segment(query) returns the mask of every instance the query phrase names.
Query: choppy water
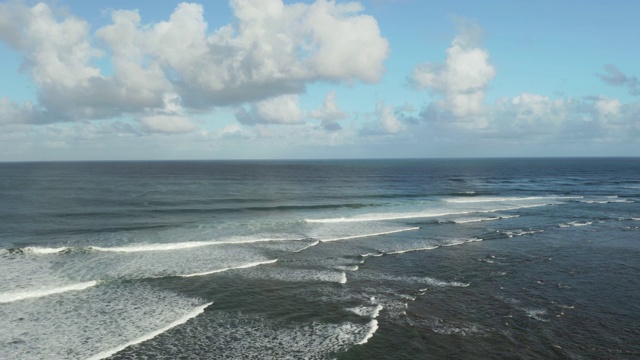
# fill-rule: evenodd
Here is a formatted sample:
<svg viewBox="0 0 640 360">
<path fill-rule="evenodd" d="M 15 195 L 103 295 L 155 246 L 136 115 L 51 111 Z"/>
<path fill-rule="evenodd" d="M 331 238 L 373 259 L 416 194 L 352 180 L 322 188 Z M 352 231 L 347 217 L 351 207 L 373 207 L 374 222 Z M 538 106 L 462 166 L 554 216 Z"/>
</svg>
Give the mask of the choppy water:
<svg viewBox="0 0 640 360">
<path fill-rule="evenodd" d="M 587 358 L 640 358 L 640 159 L 489 159 L 481 160 L 406 160 L 380 161 L 28 163 L 0 164 L 0 345 L 0 359 L 153 359 L 157 358 L 248 359 Z"/>
</svg>

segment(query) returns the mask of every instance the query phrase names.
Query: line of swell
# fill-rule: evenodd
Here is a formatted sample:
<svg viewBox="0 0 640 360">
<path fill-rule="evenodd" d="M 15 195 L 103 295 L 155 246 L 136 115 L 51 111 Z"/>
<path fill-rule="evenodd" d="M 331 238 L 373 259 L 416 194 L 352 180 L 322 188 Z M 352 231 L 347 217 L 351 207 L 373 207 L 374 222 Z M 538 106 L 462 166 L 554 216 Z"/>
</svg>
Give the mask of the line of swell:
<svg viewBox="0 0 640 360">
<path fill-rule="evenodd" d="M 355 344 L 357 345 L 361 345 L 367 343 L 370 338 L 373 337 L 374 333 L 377 331 L 378 327 L 378 321 L 374 319 L 369 323 L 369 330 L 363 339 L 357 343 Z"/>
<path fill-rule="evenodd" d="M 132 345 L 138 344 L 151 339 L 175 327 L 185 323 L 189 320 L 203 313 L 205 309 L 213 303 L 211 302 L 198 307 L 191 312 L 164 327 L 157 330 L 151 332 L 117 347 L 103 351 L 90 357 L 88 360 L 97 360 L 106 358 L 111 356 L 119 352 Z"/>
<path fill-rule="evenodd" d="M 323 239 L 319 241 L 323 242 L 329 242 L 354 239 L 385 235 L 403 232 L 419 230 L 421 228 L 417 227 L 410 227 L 412 228 L 407 228 L 376 233 L 357 235 L 348 236 L 336 238 L 328 239 Z"/>
<path fill-rule="evenodd" d="M 575 199 L 583 199 L 583 196 L 534 196 L 532 197 L 492 197 L 484 198 L 480 197 L 476 198 L 454 199 L 445 199 L 444 202 L 457 203 L 465 203 L 488 202 L 518 201 L 543 200 L 554 200 L 556 199 L 561 200 L 568 199 L 566 200 Z"/>
<path fill-rule="evenodd" d="M 472 223 L 476 222 L 491 221 L 506 219 L 515 218 L 520 216 L 518 215 L 512 215 L 510 216 L 501 216 L 489 218 L 466 219 L 462 220 L 454 220 L 453 222 L 456 224 Z"/>
<path fill-rule="evenodd" d="M 518 206 L 514 206 L 487 210 L 473 210 L 453 212 L 433 213 L 422 213 L 418 212 L 406 213 L 391 213 L 369 214 L 365 216 L 345 218 L 305 219 L 305 222 L 310 223 L 334 223 L 357 222 L 364 222 L 379 221 L 392 220 L 415 219 L 420 218 L 441 217 L 455 215 L 464 215 L 478 213 L 491 213 L 501 211 L 507 211 L 545 206 L 553 204 L 544 203 L 546 204 L 535 204 Z"/>
<path fill-rule="evenodd" d="M 209 275 L 211 274 L 223 272 L 231 270 L 248 268 L 257 266 L 261 265 L 270 264 L 274 263 L 278 261 L 278 259 L 273 259 L 275 260 L 270 260 L 261 262 L 249 263 L 250 264 L 241 265 L 236 267 L 232 267 L 220 269 L 205 272 L 183 275 L 179 275 L 177 276 L 185 278 L 192 277 Z"/>
<path fill-rule="evenodd" d="M 0 294 L 0 303 L 6 303 L 28 299 L 33 298 L 37 298 L 51 295 L 58 294 L 70 291 L 80 291 L 94 286 L 98 284 L 98 281 L 90 281 L 81 283 L 63 286 L 61 287 L 45 289 L 17 292 L 12 292 Z"/>
<path fill-rule="evenodd" d="M 30 247 L 4 249 L 0 250 L 0 254 L 20 254 L 29 253 L 41 255 L 54 254 L 65 252 L 72 250 L 68 247 L 59 247 L 55 248 L 41 247 L 28 246 Z"/>
<path fill-rule="evenodd" d="M 453 242 L 430 246 L 419 248 L 391 251 L 381 253 L 384 255 L 394 255 L 406 253 L 411 252 L 423 251 L 427 251 L 434 250 L 439 248 L 444 247 L 456 246 L 474 242 L 479 242 L 484 240 L 480 238 L 470 238 L 472 239 L 467 239 Z"/>
<path fill-rule="evenodd" d="M 207 246 L 235 244 L 244 244 L 264 242 L 291 241 L 299 241 L 299 238 L 293 239 L 278 239 L 267 238 L 263 239 L 243 240 L 215 241 L 188 242 L 168 243 L 145 244 L 116 247 L 108 247 L 90 246 L 89 249 L 97 251 L 110 252 L 134 252 L 157 251 L 162 251 L 181 250 Z"/>
<path fill-rule="evenodd" d="M 294 253 L 298 253 L 303 251 L 307 249 L 315 246 L 319 244 L 321 242 L 319 241 L 314 241 L 314 242 L 298 250 L 294 251 Z"/>
</svg>

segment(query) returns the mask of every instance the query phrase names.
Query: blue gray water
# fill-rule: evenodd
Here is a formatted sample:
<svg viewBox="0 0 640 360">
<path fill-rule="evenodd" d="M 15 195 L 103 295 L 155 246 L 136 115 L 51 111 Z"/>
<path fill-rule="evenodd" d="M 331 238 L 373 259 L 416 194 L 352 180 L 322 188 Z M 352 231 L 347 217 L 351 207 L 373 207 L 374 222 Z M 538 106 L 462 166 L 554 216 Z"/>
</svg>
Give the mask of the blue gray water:
<svg viewBox="0 0 640 360">
<path fill-rule="evenodd" d="M 516 358 L 539 359 L 640 358 L 640 159 L 544 159 L 180 162 L 0 163 L 0 359 L 193 359 L 405 359 L 428 358 Z"/>
</svg>

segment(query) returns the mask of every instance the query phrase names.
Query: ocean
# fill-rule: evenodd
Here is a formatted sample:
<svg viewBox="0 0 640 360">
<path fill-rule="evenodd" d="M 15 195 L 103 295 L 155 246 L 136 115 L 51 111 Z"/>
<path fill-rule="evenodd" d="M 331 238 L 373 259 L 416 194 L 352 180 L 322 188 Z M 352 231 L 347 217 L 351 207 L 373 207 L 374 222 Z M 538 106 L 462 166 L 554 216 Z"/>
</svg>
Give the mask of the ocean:
<svg viewBox="0 0 640 360">
<path fill-rule="evenodd" d="M 441 159 L 413 160 L 79 162 L 1 163 L 0 171 L 0 359 L 492 359 L 631 359 L 640 357 L 640 158 L 576 158 L 572 159 Z"/>
</svg>

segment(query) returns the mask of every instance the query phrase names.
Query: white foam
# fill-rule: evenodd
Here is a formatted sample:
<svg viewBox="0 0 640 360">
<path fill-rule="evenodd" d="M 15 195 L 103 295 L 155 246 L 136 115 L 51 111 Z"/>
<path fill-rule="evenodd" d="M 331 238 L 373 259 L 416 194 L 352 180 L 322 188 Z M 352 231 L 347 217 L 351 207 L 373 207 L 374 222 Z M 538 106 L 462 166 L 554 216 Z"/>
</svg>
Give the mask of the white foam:
<svg viewBox="0 0 640 360">
<path fill-rule="evenodd" d="M 460 245 L 473 242 L 479 242 L 484 240 L 480 238 L 472 238 L 470 239 L 462 239 L 450 240 L 446 243 L 443 243 L 441 246 L 445 247 L 454 246 Z"/>
<path fill-rule="evenodd" d="M 42 247 L 25 247 L 24 250 L 25 251 L 37 254 L 49 254 L 60 253 L 70 248 L 67 247 L 50 248 Z"/>
<path fill-rule="evenodd" d="M 358 265 L 340 265 L 333 267 L 337 270 L 350 271 L 356 271 L 360 268 L 359 267 Z"/>
<path fill-rule="evenodd" d="M 547 314 L 547 311 L 544 309 L 521 309 L 524 310 L 527 314 L 527 316 L 536 320 L 544 322 L 550 321 L 542 317 L 542 316 Z"/>
<path fill-rule="evenodd" d="M 535 196 L 531 197 L 481 197 L 458 199 L 460 198 L 450 199 L 446 199 L 443 201 L 453 203 L 468 203 L 491 202 L 497 202 L 520 201 L 549 200 L 560 200 L 583 199 L 583 196 Z"/>
<path fill-rule="evenodd" d="M 593 222 L 570 222 L 569 225 L 574 226 L 585 226 L 593 224 Z"/>
<path fill-rule="evenodd" d="M 347 277 L 345 272 L 342 272 L 340 279 L 338 282 L 341 284 L 345 284 L 347 281 Z"/>
<path fill-rule="evenodd" d="M 370 338 L 373 337 L 374 333 L 377 331 L 378 327 L 378 321 L 374 319 L 369 323 L 369 330 L 363 339 L 356 343 L 356 345 L 361 345 L 367 343 Z"/>
<path fill-rule="evenodd" d="M 220 269 L 204 272 L 184 275 L 177 275 L 185 278 L 190 277 L 203 276 L 226 271 L 238 269 L 242 269 L 249 268 L 261 265 L 270 264 L 274 263 L 278 261 L 278 259 L 273 259 L 275 260 L 271 260 L 246 264 L 234 267 L 232 267 Z"/>
<path fill-rule="evenodd" d="M 80 291 L 97 285 L 98 281 L 90 281 L 81 283 L 68 285 L 54 288 L 42 289 L 28 291 L 14 292 L 9 292 L 0 294 L 0 303 L 7 303 L 26 299 L 43 297 L 51 295 L 58 294 L 70 291 Z"/>
<path fill-rule="evenodd" d="M 319 244 L 321 242 L 318 240 L 298 250 L 294 251 L 294 253 L 298 253 L 307 249 L 315 246 Z"/>
<path fill-rule="evenodd" d="M 478 218 L 459 220 L 454 220 L 453 222 L 457 224 L 473 223 L 477 222 L 488 221 L 493 221 L 498 220 L 501 218 L 499 217 L 492 217 L 490 218 Z"/>
<path fill-rule="evenodd" d="M 456 324 L 456 325 L 448 323 L 442 323 L 438 321 L 434 321 L 430 324 L 433 331 L 439 334 L 446 335 L 452 335 L 465 336 L 470 335 L 481 334 L 484 332 L 478 325 L 472 324 L 467 325 L 461 324 Z"/>
<path fill-rule="evenodd" d="M 531 235 L 544 232 L 544 230 L 516 230 L 512 231 L 508 231 L 502 232 L 510 238 L 517 236 L 530 235 Z"/>
<path fill-rule="evenodd" d="M 465 283 L 454 281 L 449 282 L 429 277 L 405 276 L 395 276 L 377 273 L 378 274 L 369 274 L 374 278 L 380 280 L 384 280 L 391 281 L 412 283 L 419 284 L 426 284 L 431 286 L 442 287 L 467 287 L 471 285 L 469 283 Z M 419 291 L 425 291 L 428 290 L 424 288 Z"/>
<path fill-rule="evenodd" d="M 427 247 L 417 248 L 412 249 L 400 250 L 385 252 L 384 254 L 390 255 L 401 254 L 409 252 L 424 251 L 428 251 L 436 249 L 440 247 L 441 246 L 431 246 Z"/>
<path fill-rule="evenodd" d="M 381 252 L 379 253 L 370 253 L 359 255 L 364 258 L 369 257 L 379 257 L 384 255 L 386 254 Z"/>
<path fill-rule="evenodd" d="M 506 219 L 519 217 L 519 215 L 511 215 L 509 216 L 500 216 L 496 217 L 480 218 L 476 218 L 457 220 L 452 221 L 457 224 L 472 223 L 476 222 L 491 221 Z"/>
<path fill-rule="evenodd" d="M 395 230 L 373 233 L 356 235 L 346 236 L 334 238 L 326 239 L 321 239 L 322 242 L 328 242 L 344 240 L 348 240 L 362 238 L 378 236 L 386 235 L 403 232 L 419 230 L 419 227 L 410 227 L 412 228 L 407 228 Z"/>
<path fill-rule="evenodd" d="M 113 355 L 122 350 L 132 345 L 138 344 L 151 339 L 175 327 L 185 323 L 189 320 L 195 317 L 204 312 L 204 309 L 211 305 L 213 303 L 207 303 L 195 309 L 191 312 L 164 327 L 144 335 L 128 342 L 124 344 L 108 350 L 101 352 L 90 357 L 88 360 L 97 360 L 106 358 Z"/>
<path fill-rule="evenodd" d="M 542 206 L 553 205 L 556 203 L 541 203 L 539 204 L 533 204 L 512 206 L 489 209 L 473 209 L 458 211 L 434 212 L 425 211 L 421 212 L 387 213 L 375 213 L 359 215 L 347 218 L 346 217 L 336 218 L 312 219 L 305 219 L 305 222 L 310 223 L 344 223 L 367 222 L 379 221 L 400 220 L 448 216 L 457 215 L 464 215 L 476 213 L 491 213 L 501 211 L 509 211 L 527 208 L 541 207 Z"/>
<path fill-rule="evenodd" d="M 142 244 L 114 247 L 110 247 L 90 246 L 89 248 L 92 250 L 108 252 L 136 252 L 159 251 L 166 251 L 190 249 L 199 247 L 220 245 L 237 244 L 242 244 L 266 242 L 289 241 L 301 240 L 298 238 L 248 238 L 248 239 L 201 241 L 195 241 L 172 243 L 162 243 Z"/>
<path fill-rule="evenodd" d="M 467 283 L 458 282 L 454 281 L 448 282 L 426 277 L 423 281 L 430 285 L 440 287 L 467 287 L 471 284 Z"/>
</svg>

